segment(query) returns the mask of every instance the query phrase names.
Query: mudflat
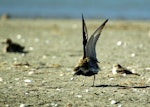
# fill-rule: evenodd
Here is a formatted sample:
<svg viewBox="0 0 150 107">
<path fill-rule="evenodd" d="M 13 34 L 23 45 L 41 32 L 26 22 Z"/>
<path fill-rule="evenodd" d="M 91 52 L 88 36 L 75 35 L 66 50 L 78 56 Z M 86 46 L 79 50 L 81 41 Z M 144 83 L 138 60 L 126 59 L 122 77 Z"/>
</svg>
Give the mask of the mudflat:
<svg viewBox="0 0 150 107">
<path fill-rule="evenodd" d="M 95 86 L 91 88 L 93 77 L 89 77 L 77 76 L 73 78 L 73 67 L 77 64 L 83 53 L 82 48 L 82 25 L 81 20 L 65 19 L 46 19 L 48 20 L 40 19 L 12 19 L 8 20 L 0 20 L 0 41 L 10 37 L 15 42 L 25 46 L 25 50 L 30 52 L 26 54 L 12 53 L 8 53 L 2 52 L 6 45 L 0 44 L 0 106 L 3 107 L 149 107 L 150 105 L 150 34 L 150 21 L 133 21 L 113 20 L 109 20 L 103 30 L 96 46 L 97 56 L 101 70 L 96 76 Z M 118 63 L 139 74 L 141 76 L 129 75 L 112 75 L 112 65 Z M 105 20 L 86 20 L 89 37 L 94 31 Z M 85 77 L 85 85 L 81 87 L 82 81 Z"/>
</svg>

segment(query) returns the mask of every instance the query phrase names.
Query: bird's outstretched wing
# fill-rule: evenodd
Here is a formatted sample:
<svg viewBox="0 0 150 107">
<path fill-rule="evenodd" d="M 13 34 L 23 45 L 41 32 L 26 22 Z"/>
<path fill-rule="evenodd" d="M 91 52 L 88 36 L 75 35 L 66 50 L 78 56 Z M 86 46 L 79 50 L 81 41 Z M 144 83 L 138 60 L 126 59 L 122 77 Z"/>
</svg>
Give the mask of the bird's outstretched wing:
<svg viewBox="0 0 150 107">
<path fill-rule="evenodd" d="M 83 53 L 84 51 L 83 55 L 84 53 L 83 58 L 86 58 L 86 46 L 88 39 L 88 34 L 86 24 L 84 20 L 83 13 L 82 15 L 82 24 L 83 38 Z"/>
<path fill-rule="evenodd" d="M 86 53 L 86 57 L 89 57 L 90 59 L 97 60 L 96 55 L 95 47 L 96 47 L 97 40 L 98 40 L 103 28 L 104 28 L 105 24 L 107 23 L 108 19 L 104 21 L 102 25 L 97 28 L 97 29 L 92 35 L 89 39 L 86 45 L 85 51 Z"/>
</svg>

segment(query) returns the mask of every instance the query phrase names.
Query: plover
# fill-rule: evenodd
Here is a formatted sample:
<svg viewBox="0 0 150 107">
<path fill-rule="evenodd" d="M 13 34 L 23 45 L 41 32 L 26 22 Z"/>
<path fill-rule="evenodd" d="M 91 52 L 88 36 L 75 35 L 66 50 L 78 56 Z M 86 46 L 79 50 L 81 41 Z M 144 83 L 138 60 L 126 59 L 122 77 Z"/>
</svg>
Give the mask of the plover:
<svg viewBox="0 0 150 107">
<path fill-rule="evenodd" d="M 123 67 L 119 64 L 114 64 L 116 65 L 113 65 L 112 73 L 115 74 L 123 74 L 127 75 L 130 74 L 140 76 L 140 74 L 136 73 L 134 73 L 131 71 Z"/>
<path fill-rule="evenodd" d="M 95 79 L 95 75 L 99 72 L 100 68 L 97 63 L 98 63 L 98 61 L 96 55 L 96 51 L 95 49 L 97 41 L 98 40 L 103 28 L 104 28 L 105 24 L 107 23 L 108 19 L 104 21 L 102 25 L 98 27 L 94 33 L 93 33 L 89 39 L 88 38 L 88 34 L 86 24 L 84 20 L 83 14 L 82 16 L 82 23 L 83 39 L 83 56 L 79 61 L 79 62 L 75 68 L 73 69 L 75 73 L 74 72 L 74 76 L 77 75 L 90 76 L 94 76 L 93 85 L 91 86 L 94 86 Z M 85 83 L 81 84 L 84 85 L 84 84 Z"/>
<path fill-rule="evenodd" d="M 16 43 L 13 43 L 11 39 L 9 38 L 7 38 L 5 42 L 1 42 L 4 44 L 8 44 L 7 45 L 4 50 L 6 52 L 13 52 L 24 53 L 28 53 L 25 51 L 24 50 L 25 47 L 20 45 Z"/>
</svg>

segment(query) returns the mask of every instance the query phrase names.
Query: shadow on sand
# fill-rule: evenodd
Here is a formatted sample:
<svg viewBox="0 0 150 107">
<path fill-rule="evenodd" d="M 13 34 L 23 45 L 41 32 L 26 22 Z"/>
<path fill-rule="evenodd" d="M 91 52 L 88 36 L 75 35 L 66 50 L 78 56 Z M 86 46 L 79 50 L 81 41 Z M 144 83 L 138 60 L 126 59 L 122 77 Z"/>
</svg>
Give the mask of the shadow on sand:
<svg viewBox="0 0 150 107">
<path fill-rule="evenodd" d="M 144 85 L 146 86 L 131 86 L 119 85 L 98 85 L 93 87 L 103 87 L 101 88 L 109 87 L 107 88 L 114 87 L 123 89 L 134 88 L 150 88 L 150 86 Z"/>
</svg>

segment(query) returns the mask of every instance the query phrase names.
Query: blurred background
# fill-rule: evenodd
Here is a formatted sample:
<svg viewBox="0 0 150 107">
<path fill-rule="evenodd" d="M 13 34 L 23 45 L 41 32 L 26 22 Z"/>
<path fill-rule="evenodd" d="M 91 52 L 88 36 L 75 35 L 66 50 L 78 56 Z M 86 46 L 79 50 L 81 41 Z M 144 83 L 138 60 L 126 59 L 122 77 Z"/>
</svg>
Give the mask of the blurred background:
<svg viewBox="0 0 150 107">
<path fill-rule="evenodd" d="M 83 13 L 86 18 L 105 18 L 114 19 L 137 20 L 149 20 L 150 18 L 150 0 L 0 0 L 0 16 L 5 16 L 13 18 L 72 18 L 77 19 L 81 18 L 81 14 Z"/>
</svg>

